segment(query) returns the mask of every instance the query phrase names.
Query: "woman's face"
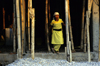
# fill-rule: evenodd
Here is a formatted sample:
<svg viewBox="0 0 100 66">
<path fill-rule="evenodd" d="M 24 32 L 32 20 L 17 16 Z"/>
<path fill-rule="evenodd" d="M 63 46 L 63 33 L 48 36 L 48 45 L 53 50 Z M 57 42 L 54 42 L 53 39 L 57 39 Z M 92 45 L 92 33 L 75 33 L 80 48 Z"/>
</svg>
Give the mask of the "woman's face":
<svg viewBox="0 0 100 66">
<path fill-rule="evenodd" d="M 59 15 L 55 15 L 55 18 L 58 19 L 59 19 Z"/>
</svg>

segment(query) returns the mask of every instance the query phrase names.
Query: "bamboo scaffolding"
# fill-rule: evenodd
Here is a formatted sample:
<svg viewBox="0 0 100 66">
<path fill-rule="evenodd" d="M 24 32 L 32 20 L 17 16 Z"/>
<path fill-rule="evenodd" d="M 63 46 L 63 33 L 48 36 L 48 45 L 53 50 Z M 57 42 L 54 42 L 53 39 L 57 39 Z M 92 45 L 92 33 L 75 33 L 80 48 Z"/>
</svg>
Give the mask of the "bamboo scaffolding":
<svg viewBox="0 0 100 66">
<path fill-rule="evenodd" d="M 85 0 L 83 0 L 83 6 L 82 19 L 82 25 L 81 38 L 81 49 L 83 49 L 83 39 L 84 27 L 84 20 L 85 8 Z M 85 48 L 85 45 L 84 46 Z"/>
<path fill-rule="evenodd" d="M 15 21 L 16 17 L 15 14 L 15 9 L 16 1 L 14 0 L 13 3 L 13 13 L 14 11 L 13 16 L 13 52 L 16 52 L 16 19 Z"/>
<path fill-rule="evenodd" d="M 5 29 L 5 11 L 3 7 L 3 29 Z"/>
<path fill-rule="evenodd" d="M 23 55 L 24 43 L 24 36 L 25 24 L 25 18 L 24 14 L 25 16 L 24 11 L 24 1 L 22 0 L 20 0 L 21 8 L 21 17 L 22 29 L 22 40 L 21 38 L 22 42 L 22 53 Z"/>
<path fill-rule="evenodd" d="M 65 17 L 66 29 L 66 40 L 67 38 L 66 42 L 67 50 L 66 49 L 67 53 L 66 60 L 70 61 L 69 56 L 70 56 L 69 49 L 69 32 L 68 19 L 68 1 L 70 0 L 65 0 Z"/>
<path fill-rule="evenodd" d="M 19 4 L 19 0 L 16 0 L 16 7 L 17 19 L 17 30 L 18 42 L 18 52 L 17 50 L 18 54 L 18 58 L 22 58 L 21 53 L 21 34 L 20 30 L 21 32 L 20 26 L 21 28 L 20 23 L 20 15 Z"/>
<path fill-rule="evenodd" d="M 72 50 L 74 50 L 74 46 L 72 33 L 71 21 L 70 11 L 70 7 L 69 2 L 68 0 L 68 15 L 69 21 L 70 33 L 71 40 L 72 46 Z"/>
<path fill-rule="evenodd" d="M 29 12 L 30 8 L 30 0 L 28 0 L 28 39 L 29 51 L 30 49 L 30 16 Z"/>
<path fill-rule="evenodd" d="M 45 7 L 46 13 L 45 11 L 46 19 L 45 25 L 46 37 L 46 41 L 49 53 L 51 50 L 50 51 L 49 40 L 49 36 L 48 23 L 48 0 L 46 0 L 46 9 Z"/>
<path fill-rule="evenodd" d="M 35 50 L 35 9 L 33 7 L 32 12 L 33 10 L 33 15 L 31 16 L 33 16 L 31 24 L 31 33 L 32 31 L 31 36 L 31 45 L 32 43 L 31 48 L 31 56 L 33 60 L 35 56 L 34 54 Z"/>
</svg>

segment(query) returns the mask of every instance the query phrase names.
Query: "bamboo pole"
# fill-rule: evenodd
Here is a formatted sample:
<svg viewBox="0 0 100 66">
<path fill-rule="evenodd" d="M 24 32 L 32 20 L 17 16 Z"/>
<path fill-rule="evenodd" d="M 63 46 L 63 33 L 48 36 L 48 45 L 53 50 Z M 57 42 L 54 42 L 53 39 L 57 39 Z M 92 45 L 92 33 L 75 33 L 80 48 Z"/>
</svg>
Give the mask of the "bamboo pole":
<svg viewBox="0 0 100 66">
<path fill-rule="evenodd" d="M 72 50 L 74 50 L 74 46 L 72 33 L 71 21 L 70 11 L 70 7 L 69 2 L 68 0 L 68 15 L 69 21 L 70 33 L 71 40 L 72 46 Z"/>
<path fill-rule="evenodd" d="M 85 25 L 84 36 L 84 52 L 86 52 L 86 48 L 87 44 L 86 41 L 87 37 L 86 39 L 87 35 L 86 37 L 86 30 L 87 32 L 86 27 L 86 23 Z"/>
<path fill-rule="evenodd" d="M 50 51 L 49 40 L 49 36 L 48 23 L 48 0 L 46 0 L 46 9 L 45 7 L 46 13 L 45 11 L 46 19 L 45 25 L 46 37 L 46 41 L 49 53 L 51 50 Z"/>
<path fill-rule="evenodd" d="M 24 29 L 24 43 L 23 50 L 23 54 L 25 54 L 25 50 L 26 42 L 26 32 L 25 31 L 27 30 Z M 24 13 L 24 18 L 25 24 L 24 22 L 25 27 L 24 28 L 26 28 L 26 19 L 25 21 L 26 17 L 26 11 L 25 6 L 26 8 L 25 4 L 26 6 L 25 1 L 26 0 L 24 0 L 23 4 L 24 2 L 24 11 L 23 9 Z"/>
<path fill-rule="evenodd" d="M 34 54 L 35 52 L 35 9 L 33 7 L 32 11 L 33 13 L 32 17 L 33 16 L 31 24 L 32 25 L 31 28 L 31 33 L 32 31 L 31 36 L 31 45 L 32 43 L 31 48 L 31 56 L 33 60 L 35 56 Z"/>
<path fill-rule="evenodd" d="M 13 2 L 13 13 L 14 11 L 13 16 L 13 52 L 16 52 L 16 23 L 15 18 L 16 20 L 15 11 L 16 6 L 15 8 L 16 2 L 15 0 Z"/>
<path fill-rule="evenodd" d="M 24 7 L 23 0 L 20 0 L 21 8 L 21 17 L 22 29 L 22 40 L 21 38 L 22 42 L 22 53 L 23 55 L 23 51 L 24 47 L 23 49 L 24 45 L 24 35 L 25 23 L 24 16 L 25 18 L 24 13 Z"/>
<path fill-rule="evenodd" d="M 30 16 L 29 12 L 30 8 L 30 0 L 28 0 L 28 39 L 29 51 L 30 49 Z"/>
<path fill-rule="evenodd" d="M 84 20 L 85 8 L 85 0 L 83 0 L 83 6 L 82 19 L 82 25 L 81 38 L 81 49 L 83 49 L 83 39 L 84 27 Z M 85 46 L 85 45 L 84 44 L 84 46 Z"/>
<path fill-rule="evenodd" d="M 17 20 L 17 30 L 18 42 L 18 58 L 19 58 L 23 57 L 21 55 L 21 33 L 20 30 L 21 32 L 20 26 L 21 28 L 20 23 L 20 15 L 19 4 L 19 0 L 16 0 L 16 8 Z"/>
<path fill-rule="evenodd" d="M 88 50 L 88 61 L 90 62 L 91 61 L 90 48 L 90 42 L 89 29 L 89 25 L 91 12 L 91 8 L 92 6 L 93 0 L 88 0 L 88 11 L 86 13 L 86 19 L 87 23 L 86 21 L 87 25 L 87 40 L 88 48 L 87 46 Z"/>
<path fill-rule="evenodd" d="M 69 46 L 70 58 L 69 62 L 72 62 L 72 56 L 71 45 L 71 41 L 69 41 Z"/>
<path fill-rule="evenodd" d="M 49 15 L 49 23 L 51 18 L 50 9 L 50 0 L 49 0 L 48 4 L 49 3 L 48 5 Z"/>
<path fill-rule="evenodd" d="M 66 29 L 66 40 L 67 38 L 66 42 L 67 50 L 66 49 L 67 53 L 66 60 L 70 61 L 69 60 L 69 33 L 68 20 L 68 1 L 70 0 L 65 0 L 65 17 Z"/>
<path fill-rule="evenodd" d="M 5 29 L 5 11 L 3 7 L 3 29 Z"/>
<path fill-rule="evenodd" d="M 87 42 L 88 48 L 87 46 L 88 52 L 88 61 L 90 62 L 91 61 L 90 48 L 90 42 L 89 29 L 89 21 L 90 23 L 89 18 L 89 14 L 87 10 L 86 15 L 86 22 L 87 26 L 86 24 L 87 28 Z"/>
</svg>

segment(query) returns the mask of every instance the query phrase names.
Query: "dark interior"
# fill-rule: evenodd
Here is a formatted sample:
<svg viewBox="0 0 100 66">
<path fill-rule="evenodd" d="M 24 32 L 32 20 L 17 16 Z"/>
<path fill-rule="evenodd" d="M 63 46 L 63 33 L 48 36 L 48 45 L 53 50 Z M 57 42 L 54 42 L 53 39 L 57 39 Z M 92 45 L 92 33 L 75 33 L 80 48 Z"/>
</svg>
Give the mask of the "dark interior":
<svg viewBox="0 0 100 66">
<path fill-rule="evenodd" d="M 33 8 L 35 8 L 35 21 L 36 19 L 35 24 L 35 47 L 36 51 L 47 51 L 47 45 L 45 39 L 45 35 L 46 37 L 45 32 L 45 0 L 33 0 Z M 72 29 L 73 39 L 75 47 L 80 46 L 81 40 L 81 30 L 82 14 L 82 4 L 83 4 L 82 0 L 70 0 L 70 7 L 71 19 Z M 13 15 L 12 17 L 13 9 L 13 0 L 0 0 L 0 5 L 1 3 L 0 10 L 0 35 L 4 35 L 2 36 L 6 35 L 4 34 L 3 25 L 3 14 L 2 9 L 4 6 L 6 14 L 5 15 L 5 22 L 6 24 L 5 25 L 7 29 L 13 22 Z M 50 23 L 53 18 L 54 11 L 55 13 L 56 11 L 60 13 L 60 18 L 63 19 L 64 23 L 65 21 L 65 1 L 63 0 L 50 0 L 50 13 L 51 17 L 49 21 L 49 25 Z M 66 46 L 66 33 L 64 25 L 63 28 L 63 32 L 64 38 L 65 42 L 64 40 L 64 44 L 61 48 L 60 51 L 64 51 L 64 47 Z M 27 8 L 27 4 L 28 0 L 26 0 L 26 10 Z M 3 49 L 2 45 L 1 45 L 0 46 L 0 52 L 1 50 L 1 46 Z M 8 15 L 10 16 L 10 20 L 8 19 Z M 0 39 L 0 44 L 3 44 L 2 43 L 2 42 Z M 26 11 L 26 15 L 27 17 L 27 9 Z M 51 36 L 51 32 L 50 34 L 49 38 Z M 86 11 L 87 9 L 87 5 L 86 6 Z M 26 22 L 27 22 L 27 18 L 26 17 Z M 50 45 L 52 48 L 51 42 Z M 12 43 L 11 47 L 14 48 L 12 47 L 13 45 Z M 87 4 L 87 2 L 85 3 Z M 90 31 L 92 31 L 91 29 Z M 90 35 L 92 35 L 91 33 Z"/>
</svg>

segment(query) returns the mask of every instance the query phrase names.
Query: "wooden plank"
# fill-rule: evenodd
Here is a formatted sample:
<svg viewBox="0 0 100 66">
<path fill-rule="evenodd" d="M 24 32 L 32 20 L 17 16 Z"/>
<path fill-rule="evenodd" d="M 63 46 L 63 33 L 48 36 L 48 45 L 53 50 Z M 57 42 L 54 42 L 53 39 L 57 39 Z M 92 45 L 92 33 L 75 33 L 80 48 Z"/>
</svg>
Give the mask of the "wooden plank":
<svg viewBox="0 0 100 66">
<path fill-rule="evenodd" d="M 13 16 L 13 52 L 16 52 L 16 19 L 15 21 L 16 17 L 15 13 L 16 11 L 15 10 L 16 6 L 15 8 L 16 2 L 15 0 L 13 2 L 13 13 L 14 11 Z"/>
<path fill-rule="evenodd" d="M 83 39 L 84 27 L 84 20 L 85 8 L 85 0 L 83 0 L 83 6 L 82 19 L 82 24 L 81 37 L 81 49 L 83 49 Z M 85 45 L 84 44 L 84 46 L 85 46 Z"/>
<path fill-rule="evenodd" d="M 31 16 L 33 16 L 31 24 L 31 33 L 32 31 L 31 36 L 31 45 L 32 43 L 31 48 L 31 56 L 33 60 L 35 56 L 34 54 L 35 52 L 35 48 L 34 50 L 35 46 L 35 9 L 33 7 L 32 12 L 33 10 L 33 15 Z"/>
<path fill-rule="evenodd" d="M 18 58 L 22 58 L 21 51 L 21 33 L 20 30 L 21 32 L 20 26 L 21 28 L 20 23 L 20 13 L 19 4 L 19 0 L 16 0 L 16 8 L 17 20 L 17 31 L 18 43 Z"/>
<path fill-rule="evenodd" d="M 66 29 L 66 40 L 67 38 L 66 42 L 67 50 L 66 49 L 67 53 L 66 60 L 70 61 L 69 60 L 69 46 L 68 48 L 69 44 L 69 32 L 68 19 L 68 1 L 70 0 L 65 0 L 65 17 Z"/>
<path fill-rule="evenodd" d="M 51 50 L 50 51 L 49 40 L 49 36 L 48 23 L 48 0 L 46 0 L 46 6 L 45 11 L 46 19 L 45 26 L 46 36 L 46 40 L 47 46 L 49 53 Z"/>
</svg>

